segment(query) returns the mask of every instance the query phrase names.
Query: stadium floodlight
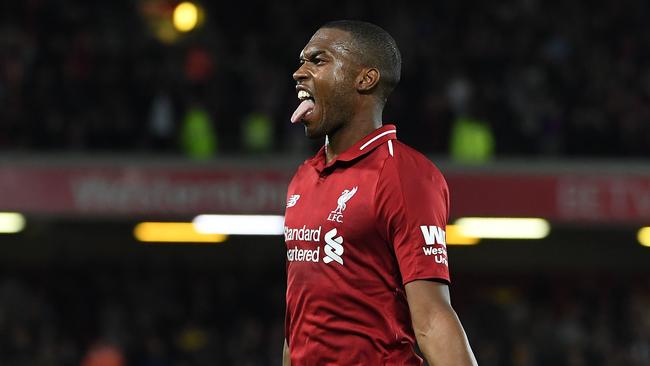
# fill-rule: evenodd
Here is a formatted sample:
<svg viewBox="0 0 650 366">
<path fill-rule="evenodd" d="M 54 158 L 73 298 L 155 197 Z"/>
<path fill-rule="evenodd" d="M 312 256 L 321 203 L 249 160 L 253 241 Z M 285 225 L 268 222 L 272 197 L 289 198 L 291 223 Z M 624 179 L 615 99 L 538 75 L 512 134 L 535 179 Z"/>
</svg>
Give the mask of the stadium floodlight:
<svg viewBox="0 0 650 366">
<path fill-rule="evenodd" d="M 459 226 L 450 224 L 446 226 L 446 245 L 475 245 L 480 242 L 480 238 L 476 237 L 465 236 L 461 232 Z"/>
<path fill-rule="evenodd" d="M 639 242 L 642 246 L 649 247 L 650 247 L 650 227 L 644 227 L 639 230 L 638 234 L 638 238 Z"/>
<path fill-rule="evenodd" d="M 200 215 L 194 218 L 193 223 L 196 229 L 199 233 L 210 234 L 245 235 L 280 235 L 284 233 L 284 216 L 280 215 Z"/>
<path fill-rule="evenodd" d="M 20 232 L 25 228 L 26 222 L 25 218 L 22 214 L 14 212 L 0 212 L 0 233 L 16 233 Z"/>
<path fill-rule="evenodd" d="M 227 240 L 227 235 L 219 234 L 204 234 L 196 231 L 194 225 L 190 222 L 143 222 L 136 225 L 134 229 L 134 235 L 137 240 L 142 242 L 153 243 L 219 243 Z"/>
<path fill-rule="evenodd" d="M 181 32 L 188 32 L 192 30 L 197 26 L 199 19 L 199 9 L 196 4 L 186 1 L 178 4 L 175 8 L 173 12 L 172 19 L 173 24 L 176 29 Z"/>
<path fill-rule="evenodd" d="M 507 218 L 485 217 L 468 217 L 455 220 L 455 225 L 457 225 L 462 235 L 470 237 L 486 238 L 491 239 L 542 239 L 548 236 L 550 232 L 550 225 L 547 220 L 539 218 Z"/>
</svg>

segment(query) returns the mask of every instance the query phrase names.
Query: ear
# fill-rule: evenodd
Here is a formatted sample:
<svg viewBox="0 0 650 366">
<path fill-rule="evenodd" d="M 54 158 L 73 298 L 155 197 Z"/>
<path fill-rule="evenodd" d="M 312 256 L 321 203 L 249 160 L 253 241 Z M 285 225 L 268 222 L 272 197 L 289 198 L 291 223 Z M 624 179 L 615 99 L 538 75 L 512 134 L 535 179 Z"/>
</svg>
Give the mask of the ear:
<svg viewBox="0 0 650 366">
<path fill-rule="evenodd" d="M 376 68 L 365 68 L 361 70 L 361 71 L 357 79 L 357 90 L 362 93 L 367 93 L 373 90 L 378 83 L 380 79 L 380 71 Z"/>
</svg>

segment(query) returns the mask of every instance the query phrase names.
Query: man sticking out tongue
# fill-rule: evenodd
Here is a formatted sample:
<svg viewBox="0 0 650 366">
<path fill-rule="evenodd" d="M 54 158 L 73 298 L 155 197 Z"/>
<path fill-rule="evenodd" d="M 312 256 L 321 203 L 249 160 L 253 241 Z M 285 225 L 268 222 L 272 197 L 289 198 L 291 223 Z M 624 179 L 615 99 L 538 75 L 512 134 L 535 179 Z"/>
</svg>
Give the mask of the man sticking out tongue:
<svg viewBox="0 0 650 366">
<path fill-rule="evenodd" d="M 313 111 L 314 107 L 314 102 L 310 99 L 304 99 L 300 104 L 294 112 L 291 118 L 291 123 L 296 123 L 300 121 L 304 118 L 304 116 Z"/>
<path fill-rule="evenodd" d="M 449 286 L 450 282 L 445 235 L 449 209 L 449 191 L 443 175 L 428 158 L 398 140 L 396 126 L 382 123 L 382 114 L 387 98 L 401 78 L 401 56 L 394 39 L 384 30 L 373 24 L 357 21 L 335 21 L 322 26 L 312 37 L 300 53 L 300 65 L 293 75 L 300 104 L 291 117 L 291 123 L 302 122 L 307 137 L 326 142 L 314 157 L 300 166 L 288 186 L 285 227 L 303 227 L 307 222 L 323 231 L 323 238 L 312 240 L 285 237 L 287 249 L 286 333 L 282 366 L 323 365 L 351 366 L 358 365 L 384 365 L 421 366 L 424 362 L 415 351 L 416 343 L 429 364 L 439 366 L 477 366 L 476 361 L 460 321 L 450 303 Z"/>
</svg>

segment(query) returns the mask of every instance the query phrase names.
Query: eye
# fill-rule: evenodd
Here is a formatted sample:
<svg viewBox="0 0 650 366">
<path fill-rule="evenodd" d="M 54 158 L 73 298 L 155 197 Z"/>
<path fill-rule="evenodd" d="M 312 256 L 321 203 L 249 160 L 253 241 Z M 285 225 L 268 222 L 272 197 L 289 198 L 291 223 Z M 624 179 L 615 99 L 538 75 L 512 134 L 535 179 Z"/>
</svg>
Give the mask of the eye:
<svg viewBox="0 0 650 366">
<path fill-rule="evenodd" d="M 313 60 L 314 64 L 319 65 L 321 65 L 325 63 L 326 61 L 323 59 L 319 57 L 318 57 Z"/>
</svg>

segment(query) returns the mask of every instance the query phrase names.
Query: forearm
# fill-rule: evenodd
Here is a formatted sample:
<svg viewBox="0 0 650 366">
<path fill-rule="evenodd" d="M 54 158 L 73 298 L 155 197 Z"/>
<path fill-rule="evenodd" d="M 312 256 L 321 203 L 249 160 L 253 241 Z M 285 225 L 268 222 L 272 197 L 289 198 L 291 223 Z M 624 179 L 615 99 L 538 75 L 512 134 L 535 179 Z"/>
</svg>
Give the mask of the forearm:
<svg viewBox="0 0 650 366">
<path fill-rule="evenodd" d="M 282 366 L 291 366 L 291 365 L 289 349 L 285 338 L 283 349 L 283 351 Z"/>
<path fill-rule="evenodd" d="M 427 322 L 414 329 L 419 347 L 430 366 L 476 366 L 477 362 L 470 347 L 469 342 L 461 324 L 454 310 L 450 306 L 443 310 L 439 311 Z"/>
</svg>

